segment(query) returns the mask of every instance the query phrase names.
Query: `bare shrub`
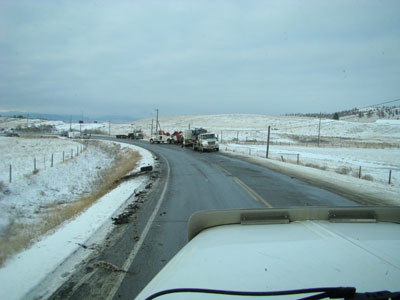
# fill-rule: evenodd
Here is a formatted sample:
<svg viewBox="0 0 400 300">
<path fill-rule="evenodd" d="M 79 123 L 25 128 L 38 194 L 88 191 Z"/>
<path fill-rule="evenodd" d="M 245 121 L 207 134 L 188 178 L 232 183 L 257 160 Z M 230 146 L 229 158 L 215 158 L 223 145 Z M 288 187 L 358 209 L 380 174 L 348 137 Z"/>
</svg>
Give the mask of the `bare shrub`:
<svg viewBox="0 0 400 300">
<path fill-rule="evenodd" d="M 35 169 L 32 173 L 35 175 L 38 173 L 39 173 L 39 169 Z"/>
<path fill-rule="evenodd" d="M 373 177 L 371 175 L 365 174 L 367 175 L 362 176 L 362 179 L 369 181 L 373 181 Z"/>
<path fill-rule="evenodd" d="M 346 175 L 350 174 L 352 172 L 352 168 L 350 167 L 343 166 L 339 167 L 334 171 L 339 174 Z"/>
<path fill-rule="evenodd" d="M 309 167 L 322 170 L 326 170 L 328 168 L 325 166 L 321 166 L 317 164 L 312 163 L 308 163 L 304 165 L 307 167 Z"/>
<path fill-rule="evenodd" d="M 2 181 L 0 181 L 0 192 L 3 192 L 7 190 L 7 185 Z"/>
</svg>

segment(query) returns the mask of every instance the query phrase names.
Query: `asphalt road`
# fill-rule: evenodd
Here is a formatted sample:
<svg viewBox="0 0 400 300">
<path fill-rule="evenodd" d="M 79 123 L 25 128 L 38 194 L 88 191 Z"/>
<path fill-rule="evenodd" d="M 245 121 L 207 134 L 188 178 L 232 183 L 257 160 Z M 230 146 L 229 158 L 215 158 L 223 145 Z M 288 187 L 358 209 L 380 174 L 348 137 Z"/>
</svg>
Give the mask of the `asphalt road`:
<svg viewBox="0 0 400 300">
<path fill-rule="evenodd" d="M 291 206 L 331 206 L 356 205 L 356 203 L 325 190 L 310 185 L 298 180 L 250 163 L 218 153 L 199 153 L 176 145 L 162 144 L 147 144 L 143 141 L 134 143 L 153 152 L 158 158 L 159 169 L 155 174 L 156 179 L 132 221 L 128 224 L 117 228 L 104 249 L 93 257 L 87 266 L 83 266 L 70 280 L 53 295 L 52 299 L 133 299 L 158 272 L 187 242 L 186 229 L 188 219 L 195 212 L 201 210 L 244 208 L 286 207 Z M 108 262 L 116 266 L 126 266 L 128 272 L 112 272 L 94 267 L 98 261 Z"/>
</svg>

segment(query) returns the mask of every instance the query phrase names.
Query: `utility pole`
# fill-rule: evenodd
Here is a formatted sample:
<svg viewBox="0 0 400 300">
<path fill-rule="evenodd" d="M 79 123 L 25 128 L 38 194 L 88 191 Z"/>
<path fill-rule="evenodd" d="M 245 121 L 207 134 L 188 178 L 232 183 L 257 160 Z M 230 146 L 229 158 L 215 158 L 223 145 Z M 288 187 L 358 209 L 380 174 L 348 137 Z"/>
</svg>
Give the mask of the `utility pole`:
<svg viewBox="0 0 400 300">
<path fill-rule="evenodd" d="M 151 136 L 153 136 L 153 127 L 154 119 L 152 119 L 151 130 Z"/>
<path fill-rule="evenodd" d="M 266 157 L 268 160 L 269 152 L 270 136 L 270 126 L 268 126 L 268 129 L 267 142 Z"/>
<path fill-rule="evenodd" d="M 109 136 L 111 136 L 111 122 L 109 119 Z"/>
<path fill-rule="evenodd" d="M 70 131 L 72 131 L 72 116 L 70 116 Z"/>
<path fill-rule="evenodd" d="M 159 109 L 155 109 L 157 113 L 156 124 L 156 134 L 158 134 L 158 130 L 159 124 L 158 117 Z"/>
<path fill-rule="evenodd" d="M 321 123 L 321 115 L 323 114 L 320 113 L 319 121 L 318 132 L 318 148 L 320 145 L 320 137 Z"/>
</svg>

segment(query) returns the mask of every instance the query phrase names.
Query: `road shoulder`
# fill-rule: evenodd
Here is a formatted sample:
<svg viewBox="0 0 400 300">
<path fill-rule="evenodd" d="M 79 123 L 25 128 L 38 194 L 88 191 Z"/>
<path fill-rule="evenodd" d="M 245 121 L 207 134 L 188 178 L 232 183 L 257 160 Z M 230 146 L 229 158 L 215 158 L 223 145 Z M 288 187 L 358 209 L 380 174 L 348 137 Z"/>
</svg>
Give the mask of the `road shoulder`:
<svg viewBox="0 0 400 300">
<path fill-rule="evenodd" d="M 328 172 L 321 170 L 308 167 L 291 164 L 264 158 L 254 157 L 236 153 L 221 152 L 222 155 L 237 158 L 250 163 L 258 165 L 291 177 L 298 179 L 302 181 L 327 190 L 352 200 L 362 205 L 375 205 L 400 206 L 400 201 L 398 197 L 400 190 L 388 184 L 387 186 L 374 182 L 370 182 L 365 180 Z"/>
</svg>

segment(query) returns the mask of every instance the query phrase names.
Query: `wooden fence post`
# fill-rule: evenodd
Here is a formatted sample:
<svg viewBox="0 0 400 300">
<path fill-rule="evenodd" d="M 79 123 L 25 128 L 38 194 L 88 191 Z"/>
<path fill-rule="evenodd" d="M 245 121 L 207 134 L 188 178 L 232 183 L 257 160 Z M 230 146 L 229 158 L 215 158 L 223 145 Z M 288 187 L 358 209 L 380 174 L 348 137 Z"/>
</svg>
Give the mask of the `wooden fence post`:
<svg viewBox="0 0 400 300">
<path fill-rule="evenodd" d="M 360 165 L 359 170 L 358 178 L 361 178 L 361 167 Z"/>
<path fill-rule="evenodd" d="M 297 154 L 297 165 L 299 165 L 299 154 Z"/>
<path fill-rule="evenodd" d="M 55 166 L 54 165 L 54 154 L 52 154 L 51 159 L 51 167 Z"/>
<path fill-rule="evenodd" d="M 268 129 L 267 142 L 266 157 L 268 160 L 269 152 L 270 136 L 270 126 L 268 126 Z"/>
<path fill-rule="evenodd" d="M 9 183 L 12 183 L 12 166 L 10 163 L 9 171 L 10 169 L 9 174 Z"/>
<path fill-rule="evenodd" d="M 392 170 L 390 170 L 389 173 L 389 179 L 388 184 L 391 184 L 391 180 Z"/>
<path fill-rule="evenodd" d="M 36 171 L 36 158 L 34 158 L 34 171 Z"/>
<path fill-rule="evenodd" d="M 63 150 L 63 163 L 65 159 L 65 152 Z"/>
</svg>

